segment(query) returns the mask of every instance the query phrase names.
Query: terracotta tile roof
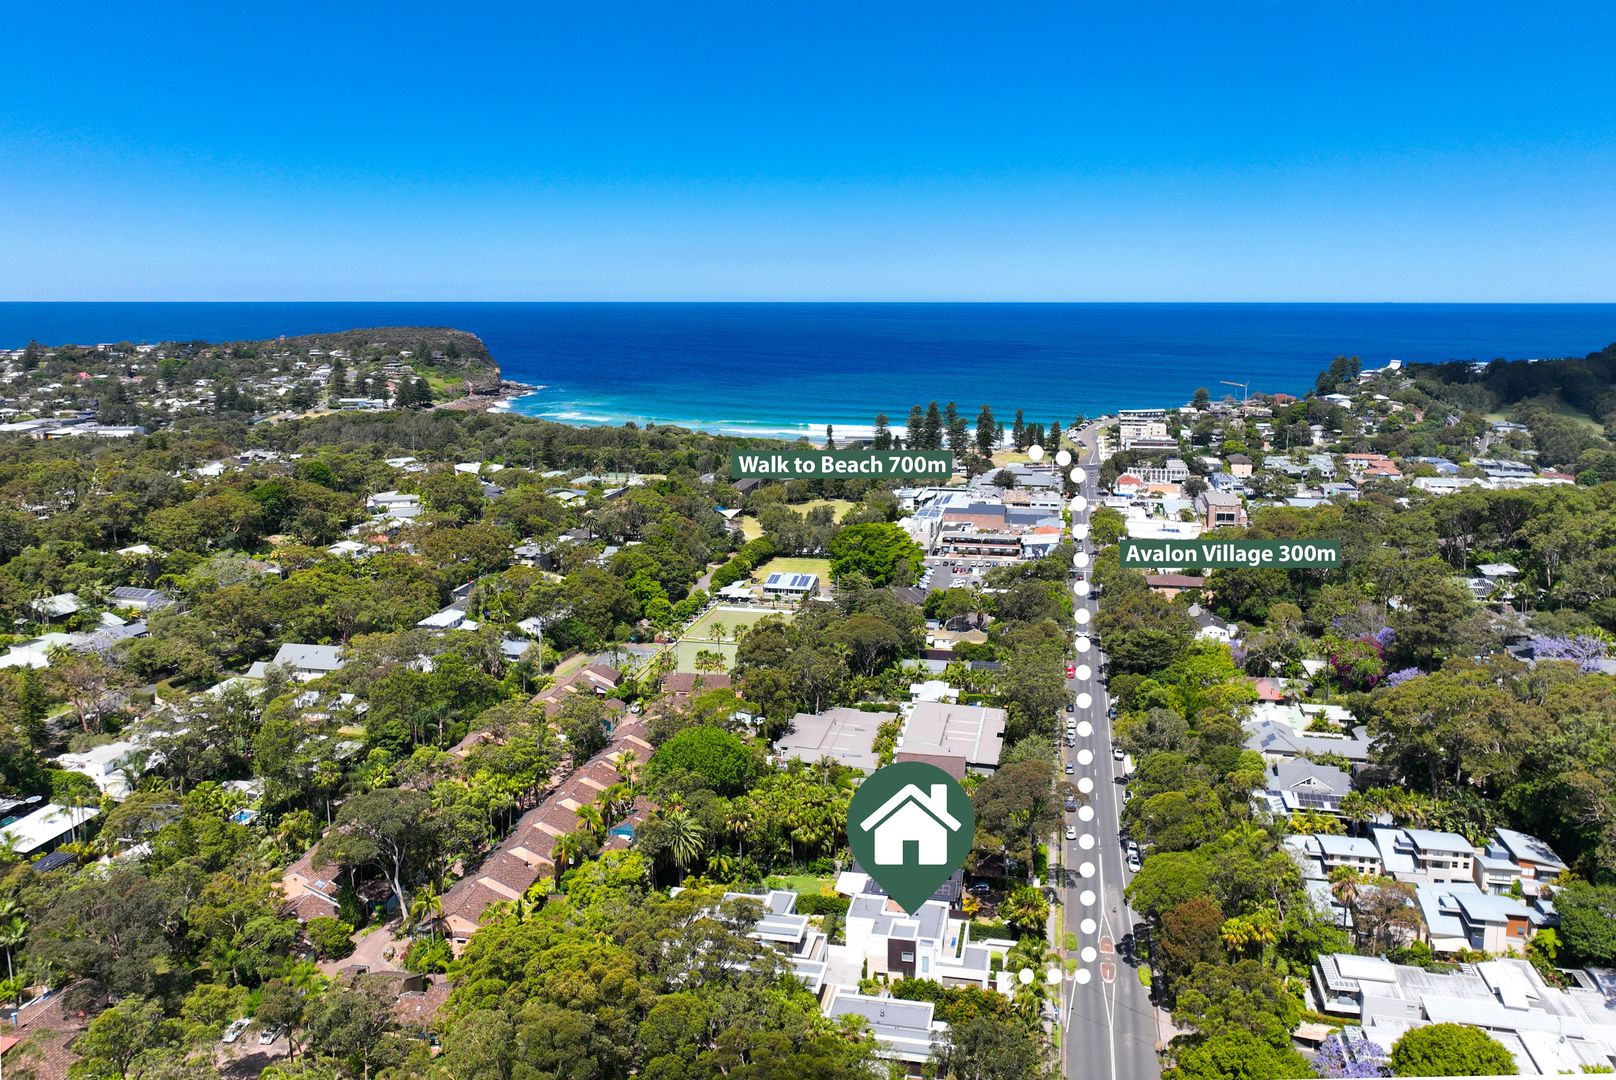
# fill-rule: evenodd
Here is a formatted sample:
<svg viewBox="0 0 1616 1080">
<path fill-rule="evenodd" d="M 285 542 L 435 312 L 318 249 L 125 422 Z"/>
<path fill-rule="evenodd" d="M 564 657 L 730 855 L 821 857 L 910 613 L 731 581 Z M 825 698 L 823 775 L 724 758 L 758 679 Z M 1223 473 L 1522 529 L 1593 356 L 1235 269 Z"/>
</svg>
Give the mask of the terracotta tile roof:
<svg viewBox="0 0 1616 1080">
<path fill-rule="evenodd" d="M 452 984 L 440 978 L 424 991 L 407 991 L 400 994 L 393 1008 L 394 1017 L 405 1027 L 429 1028 L 434 1025 L 439 1011 L 445 1003 L 452 989 Z"/>
<path fill-rule="evenodd" d="M 89 1015 L 65 1008 L 65 988 L 44 1000 L 25 1007 L 18 1015 L 16 1034 L 21 1040 L 4 1051 L 6 1063 L 13 1068 L 29 1067 L 38 1080 L 66 1080 L 69 1068 L 79 1057 L 68 1046 L 88 1025 Z"/>
<path fill-rule="evenodd" d="M 338 909 L 335 903 L 317 894 L 304 892 L 289 901 L 282 909 L 282 914 L 292 916 L 304 923 L 318 917 L 338 917 Z"/>
<path fill-rule="evenodd" d="M 908 751 L 897 751 L 894 756 L 894 761 L 911 762 L 920 762 L 932 765 L 946 772 L 957 780 L 963 780 L 966 774 L 967 763 L 964 757 L 956 755 L 923 753 Z"/>
<path fill-rule="evenodd" d="M 336 864 L 328 862 L 315 867 L 313 857 L 315 848 L 311 848 L 286 868 L 283 874 L 283 879 L 301 879 L 305 891 L 321 892 L 334 897 L 341 891 L 337 879 L 341 870 Z"/>
<path fill-rule="evenodd" d="M 598 802 L 600 792 L 624 780 L 613 764 L 627 748 L 644 758 L 653 747 L 645 739 L 645 723 L 635 716 L 616 725 L 607 748 L 571 773 L 534 808 L 524 813 L 510 833 L 478 867 L 470 871 L 443 894 L 443 917 L 476 925 L 491 905 L 519 897 L 536 882 L 554 869 L 550 856 L 557 838 L 579 828 L 578 809 Z M 650 803 L 638 797 L 628 820 L 638 824 L 649 814 Z M 627 846 L 626 838 L 612 837 L 607 846 Z"/>
<path fill-rule="evenodd" d="M 661 687 L 664 693 L 680 697 L 685 697 L 697 692 L 696 685 L 699 679 L 702 692 L 718 689 L 726 689 L 732 686 L 731 676 L 726 673 L 695 673 L 676 672 L 666 676 Z"/>
</svg>

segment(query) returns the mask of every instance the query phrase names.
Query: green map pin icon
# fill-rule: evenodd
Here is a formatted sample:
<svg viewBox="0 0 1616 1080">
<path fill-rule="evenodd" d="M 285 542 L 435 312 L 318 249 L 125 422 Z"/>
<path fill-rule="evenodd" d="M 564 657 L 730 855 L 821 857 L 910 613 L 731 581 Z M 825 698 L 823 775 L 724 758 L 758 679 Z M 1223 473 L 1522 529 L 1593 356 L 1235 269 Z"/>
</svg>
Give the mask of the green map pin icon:
<svg viewBox="0 0 1616 1080">
<path fill-rule="evenodd" d="M 862 868 L 908 913 L 914 914 L 964 861 L 974 840 L 974 814 L 967 793 L 953 777 L 936 766 L 919 762 L 900 762 L 880 768 L 859 787 L 850 803 L 847 829 L 852 851 Z"/>
</svg>

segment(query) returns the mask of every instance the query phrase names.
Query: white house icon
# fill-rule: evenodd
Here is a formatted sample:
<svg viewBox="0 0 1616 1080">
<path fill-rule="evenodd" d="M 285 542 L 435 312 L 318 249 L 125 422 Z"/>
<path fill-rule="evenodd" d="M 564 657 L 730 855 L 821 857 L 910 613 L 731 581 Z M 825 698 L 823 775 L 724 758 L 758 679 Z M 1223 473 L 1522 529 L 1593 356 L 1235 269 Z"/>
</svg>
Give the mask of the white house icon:
<svg viewBox="0 0 1616 1080">
<path fill-rule="evenodd" d="M 904 851 L 908 843 L 915 843 L 918 856 L 913 862 L 917 865 L 941 865 L 947 863 L 949 833 L 959 830 L 962 824 L 948 812 L 948 784 L 931 784 L 929 796 L 914 784 L 907 784 L 859 824 L 860 829 L 875 835 L 874 862 L 881 865 L 905 865 Z"/>
</svg>

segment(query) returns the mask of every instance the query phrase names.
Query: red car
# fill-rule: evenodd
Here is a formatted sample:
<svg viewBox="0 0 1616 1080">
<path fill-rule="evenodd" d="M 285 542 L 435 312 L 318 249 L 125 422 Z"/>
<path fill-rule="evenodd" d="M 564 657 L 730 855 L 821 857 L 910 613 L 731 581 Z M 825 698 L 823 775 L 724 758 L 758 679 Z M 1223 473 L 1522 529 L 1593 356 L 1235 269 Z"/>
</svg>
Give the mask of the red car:
<svg viewBox="0 0 1616 1080">
<path fill-rule="evenodd" d="M 1067 664 L 1065 670 L 1066 676 L 1068 679 L 1075 678 L 1076 672 L 1076 667 L 1072 664 Z"/>
</svg>

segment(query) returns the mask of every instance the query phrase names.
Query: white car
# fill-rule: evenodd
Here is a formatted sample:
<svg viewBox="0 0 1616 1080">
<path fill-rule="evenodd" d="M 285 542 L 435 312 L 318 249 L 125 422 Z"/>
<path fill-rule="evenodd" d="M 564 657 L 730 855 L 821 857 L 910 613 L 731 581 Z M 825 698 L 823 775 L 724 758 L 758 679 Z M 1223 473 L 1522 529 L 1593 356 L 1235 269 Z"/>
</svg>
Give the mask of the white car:
<svg viewBox="0 0 1616 1080">
<path fill-rule="evenodd" d="M 1076 825 L 1068 824 L 1065 830 L 1065 836 L 1068 841 L 1076 840 L 1078 835 Z"/>
<path fill-rule="evenodd" d="M 250 1023 L 249 1018 L 241 1018 L 232 1022 L 224 1031 L 221 1041 L 227 1044 L 231 1044 L 238 1040 Z"/>
<path fill-rule="evenodd" d="M 1125 756 L 1125 750 L 1119 745 L 1114 747 L 1113 752 L 1113 758 L 1117 761 L 1122 761 Z"/>
<path fill-rule="evenodd" d="M 1137 853 L 1130 853 L 1127 859 L 1127 866 L 1130 872 L 1137 873 L 1141 867 L 1141 861 Z"/>
<path fill-rule="evenodd" d="M 259 1044 L 266 1046 L 275 1042 L 282 1034 L 279 1028 L 265 1028 L 261 1033 L 258 1040 Z"/>
</svg>

